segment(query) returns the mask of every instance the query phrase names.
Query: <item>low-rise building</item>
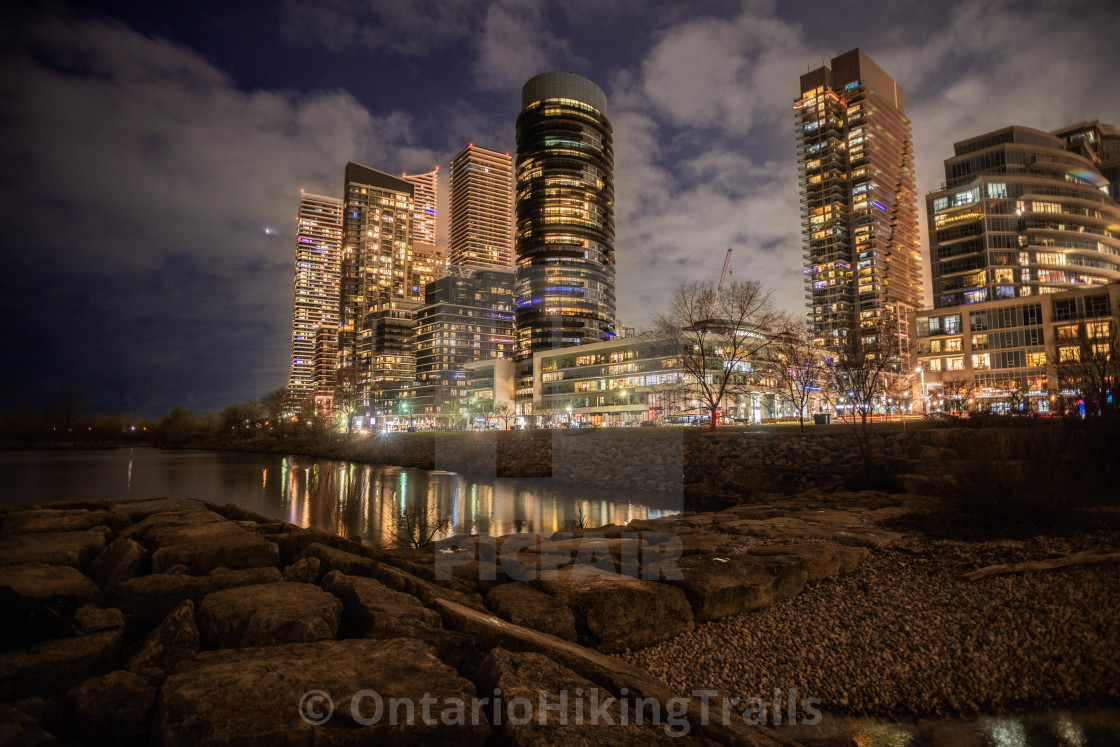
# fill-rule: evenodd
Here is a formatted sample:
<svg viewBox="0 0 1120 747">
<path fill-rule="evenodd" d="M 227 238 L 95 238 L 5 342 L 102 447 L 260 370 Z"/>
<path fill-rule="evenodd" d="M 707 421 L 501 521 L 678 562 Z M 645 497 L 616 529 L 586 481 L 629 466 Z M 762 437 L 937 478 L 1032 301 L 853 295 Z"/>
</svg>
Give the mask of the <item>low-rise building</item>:
<svg viewBox="0 0 1120 747">
<path fill-rule="evenodd" d="M 1059 378 L 1058 360 L 1070 356 L 1081 327 L 1087 325 L 1090 338 L 1104 340 L 1115 333 L 1120 303 L 1120 283 L 1042 295 L 1007 299 L 920 311 L 911 315 L 912 365 L 917 375 L 917 388 L 927 410 L 950 409 L 973 409 L 1003 412 L 1028 409 L 1044 413 L 1052 410 L 1059 397 L 1074 393 Z"/>
</svg>

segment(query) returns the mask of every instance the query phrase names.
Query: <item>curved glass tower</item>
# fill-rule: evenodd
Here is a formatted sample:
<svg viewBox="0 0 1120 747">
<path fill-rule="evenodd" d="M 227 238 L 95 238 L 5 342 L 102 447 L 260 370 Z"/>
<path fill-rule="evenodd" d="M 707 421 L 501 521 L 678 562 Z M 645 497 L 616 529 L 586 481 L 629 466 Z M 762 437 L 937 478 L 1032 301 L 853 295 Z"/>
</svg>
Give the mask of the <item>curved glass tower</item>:
<svg viewBox="0 0 1120 747">
<path fill-rule="evenodd" d="M 613 151 L 612 128 L 606 116 L 606 96 L 593 82 L 572 73 L 554 72 L 535 76 L 522 87 L 522 109 L 516 124 L 516 300 L 517 358 L 526 359 L 536 351 L 602 341 L 615 334 L 615 294 Z"/>
<path fill-rule="evenodd" d="M 1096 122 L 1077 125 L 1052 133 L 1015 125 L 955 143 L 955 155 L 945 161 L 946 184 L 927 198 L 934 298 L 936 308 L 1065 291 L 1084 286 L 1120 282 L 1120 204 L 1110 196 L 1109 173 L 1120 165 L 1120 139 L 1113 128 Z"/>
</svg>

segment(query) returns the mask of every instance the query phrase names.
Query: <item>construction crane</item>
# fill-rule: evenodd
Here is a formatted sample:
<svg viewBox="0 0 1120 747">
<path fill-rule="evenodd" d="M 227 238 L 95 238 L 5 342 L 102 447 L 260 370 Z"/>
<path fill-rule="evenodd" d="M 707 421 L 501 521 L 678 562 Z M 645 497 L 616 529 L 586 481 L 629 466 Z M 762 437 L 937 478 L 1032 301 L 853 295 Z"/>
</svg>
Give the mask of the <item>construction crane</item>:
<svg viewBox="0 0 1120 747">
<path fill-rule="evenodd" d="M 723 283 L 728 270 L 728 266 L 730 258 L 732 252 L 732 248 L 728 248 L 725 257 L 716 293 L 717 297 L 722 288 Z"/>
<path fill-rule="evenodd" d="M 725 257 L 720 277 L 714 297 L 711 311 L 709 315 L 710 318 L 715 318 L 716 306 L 718 302 L 718 297 L 722 289 L 723 283 L 728 271 L 728 266 L 732 250 L 732 249 L 728 247 Z"/>
</svg>

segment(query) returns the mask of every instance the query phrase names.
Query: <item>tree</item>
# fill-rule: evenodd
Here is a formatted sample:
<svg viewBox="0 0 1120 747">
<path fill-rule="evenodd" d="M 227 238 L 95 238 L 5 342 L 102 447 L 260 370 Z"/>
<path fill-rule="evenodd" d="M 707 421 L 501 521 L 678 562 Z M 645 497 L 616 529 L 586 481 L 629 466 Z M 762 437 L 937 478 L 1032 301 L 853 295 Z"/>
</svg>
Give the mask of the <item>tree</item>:
<svg viewBox="0 0 1120 747">
<path fill-rule="evenodd" d="M 84 397 L 80 389 L 72 385 L 65 385 L 58 390 L 54 403 L 54 409 L 59 413 L 63 427 L 63 432 L 70 432 L 75 420 L 84 403 Z"/>
<path fill-rule="evenodd" d="M 225 435 L 233 435 L 245 438 L 250 438 L 255 434 L 262 416 L 262 409 L 258 400 L 252 400 L 245 403 L 231 405 L 222 410 L 219 417 Z"/>
<path fill-rule="evenodd" d="M 187 443 L 197 436 L 199 427 L 197 421 L 191 413 L 181 406 L 175 406 L 160 424 L 160 432 L 163 439 L 168 442 L 178 444 Z"/>
<path fill-rule="evenodd" d="M 776 336 L 766 353 L 766 362 L 779 390 L 788 397 L 798 414 L 800 431 L 804 432 L 805 411 L 809 408 L 811 392 L 820 391 L 825 372 L 823 367 L 824 359 L 822 348 L 813 344 L 804 323 L 800 323 L 788 331 Z"/>
<path fill-rule="evenodd" d="M 760 356 L 776 334 L 786 331 L 789 326 L 788 316 L 774 308 L 770 293 L 756 281 L 734 282 L 720 293 L 712 282 L 695 282 L 678 287 L 666 313 L 655 318 L 655 325 L 660 335 L 670 341 L 689 382 L 696 384 L 698 397 L 711 414 L 709 426 L 714 431 L 720 406 L 727 396 L 747 391 L 752 360 Z"/>
<path fill-rule="evenodd" d="M 431 507 L 411 503 L 405 505 L 401 513 L 393 515 L 393 532 L 395 542 L 402 547 L 418 549 L 429 545 L 438 534 L 447 532 L 452 524 L 452 518 L 442 506 Z"/>
<path fill-rule="evenodd" d="M 1050 364 L 1056 375 L 1060 392 L 1077 392 L 1084 402 L 1086 414 L 1102 415 L 1110 411 L 1115 411 L 1120 403 L 1120 312 L 1110 319 L 1082 321 L 1069 333 L 1060 334 L 1050 355 Z"/>
<path fill-rule="evenodd" d="M 364 402 L 362 395 L 358 371 L 355 367 L 351 366 L 339 370 L 336 375 L 333 399 L 333 405 L 336 413 L 344 419 L 347 435 L 352 435 L 355 416 Z"/>
<path fill-rule="evenodd" d="M 914 387 L 914 373 L 907 366 L 900 366 L 899 371 L 885 377 L 884 384 L 884 407 L 888 415 L 902 411 L 903 399 L 908 396 Z"/>
<path fill-rule="evenodd" d="M 827 358 L 825 369 L 829 393 L 851 413 L 849 418 L 866 471 L 871 472 L 874 460 L 871 444 L 870 421 L 876 398 L 884 395 L 891 386 L 888 379 L 903 375 L 901 362 L 880 330 L 862 328 L 853 317 L 848 326 L 840 349 L 834 352 L 830 362 Z"/>
<path fill-rule="evenodd" d="M 516 418 L 516 409 L 512 401 L 506 400 L 495 403 L 493 413 L 498 419 L 502 421 L 503 429 L 508 430 L 510 421 Z"/>
<path fill-rule="evenodd" d="M 974 378 L 969 374 L 955 372 L 943 374 L 940 379 L 941 391 L 944 400 L 950 408 L 950 412 L 959 415 L 966 409 L 966 404 L 971 401 L 976 389 Z"/>
<path fill-rule="evenodd" d="M 286 422 L 289 409 L 287 405 L 290 399 L 289 391 L 284 387 L 280 387 L 269 392 L 261 398 L 261 404 L 265 414 L 269 418 L 274 430 L 283 441 L 286 434 Z"/>
<path fill-rule="evenodd" d="M 554 424 L 554 418 L 558 412 L 552 404 L 542 400 L 540 403 L 535 405 L 533 409 L 533 415 L 541 428 L 549 427 Z"/>
</svg>

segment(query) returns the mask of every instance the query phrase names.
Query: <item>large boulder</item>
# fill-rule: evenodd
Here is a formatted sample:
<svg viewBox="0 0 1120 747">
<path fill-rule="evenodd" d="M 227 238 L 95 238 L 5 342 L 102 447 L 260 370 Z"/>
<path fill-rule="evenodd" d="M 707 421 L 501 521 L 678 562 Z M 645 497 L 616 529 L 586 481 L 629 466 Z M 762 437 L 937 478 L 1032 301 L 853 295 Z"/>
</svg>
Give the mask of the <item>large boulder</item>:
<svg viewBox="0 0 1120 747">
<path fill-rule="evenodd" d="M 518 746 L 576 744 L 589 746 L 630 745 L 637 747 L 650 743 L 667 743 L 674 740 L 659 727 L 646 720 L 643 726 L 636 726 L 631 712 L 623 719 L 619 700 L 590 681 L 537 652 L 513 652 L 495 647 L 481 664 L 478 677 L 480 688 L 485 693 L 500 688 L 505 709 L 499 730 L 502 744 Z M 516 698 L 530 703 L 532 717 L 526 720 L 520 710 L 510 707 Z"/>
<path fill-rule="evenodd" d="M 251 648 L 238 651 L 205 652 L 182 664 L 161 688 L 152 741 L 154 745 L 208 744 L 212 745 L 289 744 L 360 745 L 369 744 L 483 744 L 491 733 L 483 710 L 476 724 L 471 724 L 470 700 L 476 696 L 476 687 L 438 659 L 427 645 L 412 638 L 381 640 L 350 640 Z M 410 700 L 415 707 L 413 723 L 407 724 L 403 707 L 395 725 L 389 723 L 390 699 Z M 465 723 L 440 722 L 446 704 L 456 699 L 467 704 Z M 423 722 L 422 698 L 436 699 L 429 712 L 436 721 Z M 376 693 L 384 707 L 380 718 L 375 721 L 377 700 L 371 693 Z M 356 702 L 358 717 L 369 724 L 356 723 L 350 710 Z"/>
<path fill-rule="evenodd" d="M 224 517 L 199 505 L 195 507 L 176 511 L 154 513 L 122 530 L 118 536 L 136 541 L 153 550 L 166 543 L 172 542 L 183 528 L 208 524 L 219 524 L 227 521 Z"/>
<path fill-rule="evenodd" d="M 204 510 L 203 502 L 191 499 L 156 498 L 152 499 L 144 498 L 142 499 L 130 499 L 113 502 L 110 510 L 126 517 L 128 521 L 133 522 L 141 521 L 154 514 Z"/>
<path fill-rule="evenodd" d="M 334 596 L 311 584 L 279 582 L 218 591 L 207 595 L 200 604 L 197 617 L 203 644 L 208 648 L 227 648 L 311 642 L 336 639 L 343 606 Z"/>
<path fill-rule="evenodd" d="M 500 617 L 516 625 L 531 628 L 570 641 L 577 640 L 574 616 L 566 604 L 555 596 L 537 590 L 522 582 L 512 582 L 493 587 L 486 596 L 486 605 Z"/>
<path fill-rule="evenodd" d="M 346 637 L 387 638 L 410 636 L 419 628 L 437 629 L 441 627 L 441 620 L 438 614 L 424 606 L 414 597 L 388 588 L 374 579 L 346 575 L 333 570 L 322 579 L 322 588 L 337 597 L 343 604 L 342 629 Z"/>
<path fill-rule="evenodd" d="M 293 558 L 293 562 L 297 563 L 307 559 L 318 559 L 320 572 L 325 574 L 331 571 L 338 571 L 345 575 L 370 576 L 377 563 L 376 561 L 351 553 L 336 549 L 314 541 Z"/>
<path fill-rule="evenodd" d="M 58 745 L 58 738 L 42 725 L 49 719 L 55 709 L 55 702 L 36 696 L 12 702 L 0 702 L 0 745 L 24 747 L 42 747 Z"/>
<path fill-rule="evenodd" d="M 4 567 L 0 583 L 0 587 L 6 587 L 27 598 L 42 599 L 61 596 L 71 596 L 80 604 L 94 601 L 99 594 L 99 590 L 92 580 L 73 567 L 35 562 Z"/>
<path fill-rule="evenodd" d="M 67 532 L 42 532 L 27 534 L 12 534 L 0 538 L 0 565 L 9 565 L 36 562 L 71 566 L 83 571 L 93 559 L 106 547 L 107 537 L 111 535 L 111 530 L 106 527 L 96 527 L 90 530 Z"/>
<path fill-rule="evenodd" d="M 558 571 L 558 581 L 536 580 L 531 583 L 535 589 L 555 596 L 571 610 L 580 642 L 604 652 L 611 653 L 646 647 L 694 629 L 693 613 L 682 590 L 666 584 L 640 580 L 628 575 L 608 574 L 579 564 Z"/>
<path fill-rule="evenodd" d="M 106 675 L 89 679 L 67 694 L 66 699 L 71 708 L 70 728 L 85 743 L 107 745 L 140 745 L 147 744 L 151 718 L 157 698 L 157 688 L 140 675 L 124 671 L 115 671 Z"/>
<path fill-rule="evenodd" d="M 53 696 L 90 677 L 98 675 L 114 667 L 120 657 L 124 632 L 124 618 L 118 609 L 103 609 L 87 605 L 77 611 L 76 620 L 80 635 L 49 640 L 37 644 L 34 654 L 20 647 L 0 654 L 0 701 L 40 694 Z"/>
<path fill-rule="evenodd" d="M 696 620 L 708 621 L 765 607 L 777 600 L 792 597 L 801 591 L 806 583 L 807 573 L 800 558 L 785 556 L 763 558 L 743 555 L 695 556 L 682 558 L 677 562 L 685 578 L 668 582 L 683 591 L 692 607 Z"/>
<path fill-rule="evenodd" d="M 195 604 L 189 598 L 167 616 L 164 620 L 141 641 L 129 649 L 131 654 L 125 666 L 125 670 L 142 675 L 156 681 L 160 681 L 182 660 L 192 657 L 200 649 L 200 635 L 194 619 Z"/>
<path fill-rule="evenodd" d="M 304 557 L 286 567 L 281 574 L 284 581 L 308 583 L 316 583 L 320 576 L 320 560 L 316 557 Z"/>
<path fill-rule="evenodd" d="M 116 538 L 90 563 L 89 574 L 102 589 L 106 589 L 145 572 L 149 557 L 147 550 L 139 544 L 126 538 Z"/>
<path fill-rule="evenodd" d="M 485 609 L 479 594 L 467 594 L 451 589 L 446 588 L 420 578 L 393 566 L 375 563 L 368 571 L 369 576 L 376 579 L 389 588 L 415 597 L 429 607 L 436 599 L 444 599 L 481 610 Z"/>
<path fill-rule="evenodd" d="M 183 526 L 172 532 L 160 533 L 165 538 L 152 556 L 152 572 L 157 573 L 176 564 L 184 564 L 197 574 L 204 574 L 221 567 L 237 570 L 241 569 L 279 566 L 279 554 L 277 545 L 258 536 L 231 522 L 223 522 Z"/>
<path fill-rule="evenodd" d="M 282 579 L 278 568 L 245 569 L 233 571 L 220 568 L 205 576 L 156 574 L 134 578 L 120 584 L 112 590 L 110 596 L 115 604 L 129 617 L 130 630 L 146 631 L 153 627 L 185 600 L 190 600 L 197 604 L 209 593 L 226 589 L 261 584 L 278 582 Z"/>
</svg>

